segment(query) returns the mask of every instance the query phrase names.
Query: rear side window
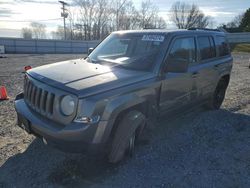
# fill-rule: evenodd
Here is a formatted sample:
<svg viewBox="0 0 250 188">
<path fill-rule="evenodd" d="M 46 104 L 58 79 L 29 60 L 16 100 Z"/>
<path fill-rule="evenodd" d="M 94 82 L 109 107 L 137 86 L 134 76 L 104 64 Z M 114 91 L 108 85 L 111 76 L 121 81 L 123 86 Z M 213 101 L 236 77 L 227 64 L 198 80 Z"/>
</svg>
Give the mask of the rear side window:
<svg viewBox="0 0 250 188">
<path fill-rule="evenodd" d="M 216 57 L 216 51 L 214 42 L 212 37 L 207 36 L 205 37 L 198 37 L 198 44 L 199 44 L 201 60 L 204 60 L 209 59 L 215 57 Z"/>
<path fill-rule="evenodd" d="M 192 37 L 188 38 L 182 38 L 176 39 L 173 45 L 169 55 L 168 58 L 177 59 L 183 59 L 188 60 L 188 62 L 192 63 L 196 62 L 196 48 L 194 38 L 190 38 Z"/>
<path fill-rule="evenodd" d="M 216 37 L 217 41 L 217 45 L 219 53 L 220 58 L 222 56 L 230 55 L 229 54 L 230 52 L 228 43 L 227 42 L 225 37 L 223 36 L 218 36 Z"/>
</svg>

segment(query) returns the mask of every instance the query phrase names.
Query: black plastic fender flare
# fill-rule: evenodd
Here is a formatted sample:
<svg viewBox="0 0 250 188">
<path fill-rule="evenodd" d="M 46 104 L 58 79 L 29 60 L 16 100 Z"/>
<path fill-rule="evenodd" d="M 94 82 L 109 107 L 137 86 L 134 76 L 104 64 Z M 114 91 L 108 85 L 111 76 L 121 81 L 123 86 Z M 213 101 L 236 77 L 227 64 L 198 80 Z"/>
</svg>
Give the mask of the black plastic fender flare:
<svg viewBox="0 0 250 188">
<path fill-rule="evenodd" d="M 130 137 L 133 136 L 140 125 L 144 125 L 146 121 L 146 119 L 145 115 L 138 111 L 134 110 L 130 111 L 124 115 L 117 128 L 112 142 L 111 149 L 109 155 L 109 162 L 114 163 L 121 161 L 124 156 Z"/>
</svg>

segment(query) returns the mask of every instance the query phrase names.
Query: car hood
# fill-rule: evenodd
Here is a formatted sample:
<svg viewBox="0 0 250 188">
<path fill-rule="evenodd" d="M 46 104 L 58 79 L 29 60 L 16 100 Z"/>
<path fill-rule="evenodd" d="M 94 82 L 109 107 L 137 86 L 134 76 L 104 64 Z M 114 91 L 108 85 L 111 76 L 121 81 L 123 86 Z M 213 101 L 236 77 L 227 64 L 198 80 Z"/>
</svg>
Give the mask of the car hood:
<svg viewBox="0 0 250 188">
<path fill-rule="evenodd" d="M 116 67 L 110 67 L 98 64 L 89 63 L 81 58 L 76 60 L 72 60 L 46 65 L 29 70 L 27 73 L 33 78 L 49 85 L 56 88 L 64 90 L 77 95 L 80 97 L 88 96 L 110 90 L 127 85 L 128 85 L 152 78 L 155 74 L 147 72 L 130 70 L 122 68 Z"/>
</svg>

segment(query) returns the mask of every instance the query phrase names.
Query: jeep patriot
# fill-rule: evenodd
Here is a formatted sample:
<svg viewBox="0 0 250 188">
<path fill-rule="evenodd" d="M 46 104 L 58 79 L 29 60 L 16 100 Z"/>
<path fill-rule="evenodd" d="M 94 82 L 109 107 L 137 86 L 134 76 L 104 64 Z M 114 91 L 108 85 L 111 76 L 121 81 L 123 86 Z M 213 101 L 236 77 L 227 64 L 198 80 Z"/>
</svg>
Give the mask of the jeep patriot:
<svg viewBox="0 0 250 188">
<path fill-rule="evenodd" d="M 217 30 L 199 29 L 194 28 L 187 30 L 177 30 L 173 31 L 157 30 L 123 31 L 113 32 L 94 49 L 89 49 L 90 54 L 84 59 L 79 59 L 60 62 L 31 69 L 25 72 L 23 93 L 18 94 L 15 100 L 15 107 L 18 119 L 18 125 L 29 133 L 33 134 L 43 139 L 44 143 L 68 152 L 105 153 L 111 163 L 120 162 L 126 154 L 132 154 L 136 140 L 141 136 L 151 119 L 163 115 L 176 114 L 197 105 L 203 105 L 212 110 L 219 109 L 223 101 L 230 77 L 233 61 L 225 34 Z"/>
</svg>

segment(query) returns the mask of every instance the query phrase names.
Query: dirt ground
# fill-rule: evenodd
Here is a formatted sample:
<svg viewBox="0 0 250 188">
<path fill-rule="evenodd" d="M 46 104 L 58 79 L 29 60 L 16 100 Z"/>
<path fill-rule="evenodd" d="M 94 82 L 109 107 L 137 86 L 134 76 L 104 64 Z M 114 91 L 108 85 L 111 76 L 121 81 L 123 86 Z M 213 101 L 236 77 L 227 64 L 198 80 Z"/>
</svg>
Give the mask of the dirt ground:
<svg viewBox="0 0 250 188">
<path fill-rule="evenodd" d="M 16 117 L 13 105 L 13 101 L 16 94 L 22 91 L 22 70 L 25 65 L 38 66 L 63 60 L 82 57 L 78 55 L 9 55 L 5 58 L 0 58 L 0 85 L 6 85 L 10 97 L 9 101 L 0 101 L 0 187 L 125 187 L 250 187 L 250 70 L 248 66 L 250 62 L 250 54 L 237 52 L 234 56 L 234 65 L 230 83 L 222 109 L 215 111 L 206 111 L 200 108 L 174 119 L 161 119 L 153 131 L 150 142 L 140 143 L 133 158 L 127 160 L 116 166 L 109 165 L 102 160 L 95 160 L 79 154 L 67 154 L 46 146 L 38 139 L 26 133 L 15 125 Z"/>
</svg>

